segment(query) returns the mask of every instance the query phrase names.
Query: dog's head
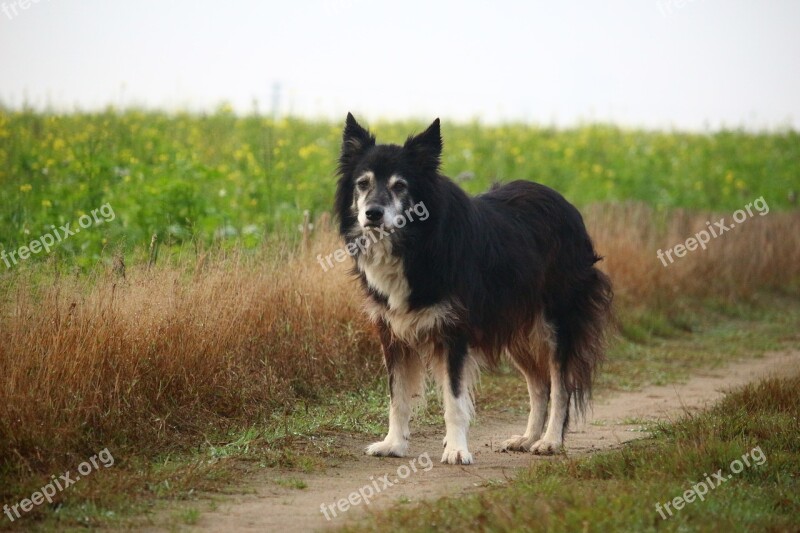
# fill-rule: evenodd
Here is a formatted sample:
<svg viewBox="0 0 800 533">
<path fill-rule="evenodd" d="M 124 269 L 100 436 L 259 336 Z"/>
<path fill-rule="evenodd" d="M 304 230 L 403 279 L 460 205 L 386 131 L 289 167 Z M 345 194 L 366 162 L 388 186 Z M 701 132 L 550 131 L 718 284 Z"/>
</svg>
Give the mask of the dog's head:
<svg viewBox="0 0 800 533">
<path fill-rule="evenodd" d="M 340 232 L 349 237 L 382 228 L 393 233 L 400 230 L 414 220 L 427 220 L 429 212 L 424 204 L 425 192 L 437 181 L 442 147 L 439 119 L 435 120 L 426 130 L 418 135 L 409 137 L 403 146 L 388 144 L 376 144 L 375 138 L 369 131 L 358 124 L 352 114 L 348 113 L 344 130 L 338 172 L 340 176 L 336 196 L 336 211 L 340 219 Z"/>
</svg>

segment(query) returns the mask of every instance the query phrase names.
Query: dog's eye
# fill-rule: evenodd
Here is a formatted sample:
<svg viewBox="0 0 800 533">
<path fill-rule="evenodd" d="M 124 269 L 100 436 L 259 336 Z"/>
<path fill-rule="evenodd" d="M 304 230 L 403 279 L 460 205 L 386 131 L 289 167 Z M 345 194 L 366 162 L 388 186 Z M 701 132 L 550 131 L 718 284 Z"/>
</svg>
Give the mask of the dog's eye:
<svg viewBox="0 0 800 533">
<path fill-rule="evenodd" d="M 396 181 L 392 186 L 392 190 L 397 193 L 401 193 L 407 190 L 407 185 L 406 183 L 401 181 Z"/>
<path fill-rule="evenodd" d="M 360 191 L 364 191 L 368 189 L 369 185 L 369 180 L 364 179 L 366 180 L 360 180 L 355 183 L 357 187 Z"/>
</svg>

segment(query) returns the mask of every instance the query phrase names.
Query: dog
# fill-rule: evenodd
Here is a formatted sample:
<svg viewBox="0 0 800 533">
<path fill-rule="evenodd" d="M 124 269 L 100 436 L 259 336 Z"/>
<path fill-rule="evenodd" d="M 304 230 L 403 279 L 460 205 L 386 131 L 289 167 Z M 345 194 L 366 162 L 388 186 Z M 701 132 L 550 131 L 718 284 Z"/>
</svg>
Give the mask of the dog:
<svg viewBox="0 0 800 533">
<path fill-rule="evenodd" d="M 377 329 L 388 374 L 390 395 L 389 428 L 385 439 L 366 448 L 368 455 L 403 457 L 408 453 L 412 410 L 416 401 L 424 396 L 426 372 L 429 368 L 442 390 L 446 431 L 441 463 L 466 465 L 473 462 L 466 435 L 474 412 L 472 392 L 479 368 L 496 366 L 505 356 L 525 377 L 530 398 L 530 413 L 524 434 L 513 436 L 501 444 L 504 451 L 526 451 L 547 455 L 561 452 L 571 404 L 582 414 L 590 397 L 593 378 L 602 359 L 613 294 L 609 278 L 594 265 L 600 260 L 578 210 L 553 189 L 530 181 L 513 181 L 471 198 L 439 170 L 443 145 L 438 118 L 421 134 L 409 137 L 403 145 L 376 144 L 376 138 L 348 112 L 343 133 L 335 205 L 340 234 L 355 262 L 353 272 L 365 291 L 365 310 Z"/>
</svg>

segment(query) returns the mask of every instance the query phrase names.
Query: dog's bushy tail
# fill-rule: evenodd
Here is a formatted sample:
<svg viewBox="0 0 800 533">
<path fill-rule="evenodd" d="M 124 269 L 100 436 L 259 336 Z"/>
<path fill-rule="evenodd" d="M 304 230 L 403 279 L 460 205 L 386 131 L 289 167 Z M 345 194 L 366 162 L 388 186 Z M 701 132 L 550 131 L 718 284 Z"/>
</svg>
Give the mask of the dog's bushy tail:
<svg viewBox="0 0 800 533">
<path fill-rule="evenodd" d="M 592 265 L 582 272 L 575 286 L 572 296 L 554 319 L 556 327 L 556 356 L 576 411 L 580 416 L 584 416 L 587 404 L 591 397 L 592 385 L 597 368 L 604 359 L 609 327 L 612 320 L 612 308 L 613 292 L 611 282 L 607 275 Z"/>
</svg>

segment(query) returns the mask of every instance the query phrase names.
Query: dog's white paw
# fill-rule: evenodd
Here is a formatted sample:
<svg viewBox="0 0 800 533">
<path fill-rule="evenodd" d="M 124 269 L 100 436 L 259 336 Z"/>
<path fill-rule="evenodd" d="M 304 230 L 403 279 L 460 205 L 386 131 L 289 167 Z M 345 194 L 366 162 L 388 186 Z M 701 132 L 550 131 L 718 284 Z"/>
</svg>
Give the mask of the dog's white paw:
<svg viewBox="0 0 800 533">
<path fill-rule="evenodd" d="M 467 465 L 473 463 L 473 459 L 472 454 L 465 449 L 449 448 L 451 449 L 445 448 L 441 461 L 442 463 L 456 465 Z"/>
<path fill-rule="evenodd" d="M 394 457 L 404 457 L 408 450 L 408 441 L 396 441 L 387 439 L 382 441 L 376 442 L 370 445 L 366 449 L 366 454 L 373 456 Z"/>
<path fill-rule="evenodd" d="M 500 450 L 504 452 L 511 451 L 517 451 L 526 452 L 530 450 L 536 439 L 527 437 L 523 435 L 515 435 L 510 438 L 502 442 Z"/>
<path fill-rule="evenodd" d="M 563 451 L 563 441 L 553 441 L 544 439 L 540 439 L 531 446 L 530 451 L 538 455 L 552 455 L 557 454 Z"/>
</svg>

